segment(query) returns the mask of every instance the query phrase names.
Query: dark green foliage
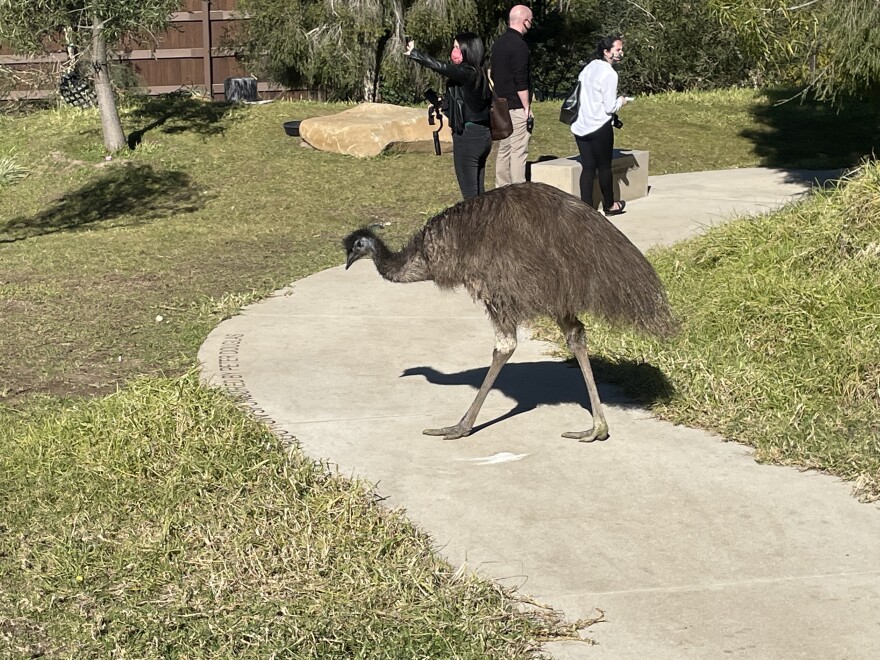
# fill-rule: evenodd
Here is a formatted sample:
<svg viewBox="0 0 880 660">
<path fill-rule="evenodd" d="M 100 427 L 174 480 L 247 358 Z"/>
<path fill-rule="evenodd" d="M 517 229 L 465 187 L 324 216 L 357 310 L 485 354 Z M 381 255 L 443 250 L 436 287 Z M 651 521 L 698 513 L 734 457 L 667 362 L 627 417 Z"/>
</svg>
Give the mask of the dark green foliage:
<svg viewBox="0 0 880 660">
<path fill-rule="evenodd" d="M 880 4 L 875 0 L 837 0 L 828 4 L 824 20 L 820 25 L 823 29 L 820 55 L 812 81 L 821 98 L 839 100 L 849 96 L 880 99 Z"/>
<path fill-rule="evenodd" d="M 843 106 L 851 98 L 876 100 L 880 95 L 880 4 L 875 0 L 817 0 L 795 3 L 784 0 L 740 0 L 734 3 L 723 0 L 706 0 L 721 23 L 736 31 L 744 47 L 756 60 L 762 83 L 772 85 L 798 85 L 811 90 L 824 100 L 831 100 Z"/>
<path fill-rule="evenodd" d="M 418 102 L 425 87 L 442 85 L 437 77 L 414 66 L 403 57 L 404 35 L 414 36 L 419 49 L 445 59 L 455 32 L 471 29 L 482 36 L 489 52 L 494 38 L 505 29 L 510 3 L 421 0 L 347 0 L 331 3 L 327 0 L 241 0 L 251 17 L 238 47 L 263 76 L 292 87 L 306 87 L 325 90 L 330 98 L 407 103 Z M 624 33 L 628 53 L 626 63 L 620 70 L 622 90 L 638 94 L 670 90 L 707 89 L 740 84 L 752 81 L 753 60 L 745 56 L 734 31 L 722 25 L 708 7 L 708 0 L 693 0 L 682 4 L 673 0 L 647 0 L 640 5 L 622 0 L 583 0 L 563 3 L 538 0 L 531 4 L 535 17 L 534 27 L 526 36 L 531 48 L 533 86 L 538 98 L 558 96 L 568 90 L 581 67 L 594 56 L 596 43 L 603 34 Z"/>
<path fill-rule="evenodd" d="M 710 11 L 706 0 L 647 0 L 638 4 L 620 0 L 599 0 L 596 10 L 598 30 L 593 36 L 588 59 L 592 57 L 598 38 L 603 35 L 622 34 L 625 41 L 625 59 L 619 68 L 620 89 L 628 94 L 720 88 L 749 83 L 755 60 L 745 54 L 733 30 L 722 26 Z"/>
<path fill-rule="evenodd" d="M 414 36 L 421 48 L 435 55 L 448 48 L 456 31 L 473 28 L 477 21 L 474 0 L 437 3 L 431 0 L 300 0 L 242 0 L 242 7 L 251 15 L 238 46 L 245 57 L 264 76 L 290 87 L 306 87 L 325 90 L 329 98 L 373 101 L 387 95 L 389 100 L 414 101 L 430 79 L 403 56 L 405 35 Z"/>
<path fill-rule="evenodd" d="M 307 87 L 326 91 L 330 98 L 362 98 L 365 80 L 373 69 L 366 61 L 370 50 L 374 50 L 383 31 L 381 16 L 370 16 L 364 13 L 359 24 L 355 27 L 354 18 L 343 2 L 340 13 L 330 20 L 323 2 L 306 0 L 293 2 L 283 0 L 242 0 L 241 6 L 250 16 L 237 47 L 259 74 L 291 88 Z"/>
<path fill-rule="evenodd" d="M 559 12 L 555 6 L 540 15 L 536 13 L 535 27 L 527 34 L 526 38 L 530 45 L 533 86 L 539 99 L 546 97 L 552 98 L 568 92 L 581 69 L 591 58 L 598 37 L 594 36 L 599 32 L 599 22 L 595 16 L 584 11 Z"/>
</svg>

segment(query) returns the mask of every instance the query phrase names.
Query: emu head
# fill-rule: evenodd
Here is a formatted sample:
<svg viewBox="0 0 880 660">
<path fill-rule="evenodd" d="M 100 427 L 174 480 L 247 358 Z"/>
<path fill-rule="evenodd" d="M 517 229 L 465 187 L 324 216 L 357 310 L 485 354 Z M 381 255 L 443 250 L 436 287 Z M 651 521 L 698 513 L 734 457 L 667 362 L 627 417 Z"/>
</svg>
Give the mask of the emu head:
<svg viewBox="0 0 880 660">
<path fill-rule="evenodd" d="M 365 227 L 354 231 L 344 238 L 342 243 L 347 255 L 345 268 L 346 270 L 357 260 L 368 256 L 372 257 L 376 254 L 377 244 L 379 240 L 373 231 L 369 228 Z"/>
</svg>

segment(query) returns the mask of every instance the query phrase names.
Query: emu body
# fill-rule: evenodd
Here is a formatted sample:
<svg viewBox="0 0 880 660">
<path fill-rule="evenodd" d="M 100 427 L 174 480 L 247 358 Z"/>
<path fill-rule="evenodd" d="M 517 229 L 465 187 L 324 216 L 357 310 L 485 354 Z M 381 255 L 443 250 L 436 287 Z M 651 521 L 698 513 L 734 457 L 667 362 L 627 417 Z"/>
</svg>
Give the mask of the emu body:
<svg viewBox="0 0 880 660">
<path fill-rule="evenodd" d="M 403 283 L 430 280 L 443 289 L 463 287 L 484 306 L 497 334 L 491 366 L 470 408 L 455 426 L 424 430 L 425 434 L 453 439 L 468 435 L 495 379 L 516 348 L 517 326 L 534 317 L 545 316 L 555 319 L 581 369 L 589 395 L 594 425 L 586 431 L 565 432 L 562 436 L 587 442 L 608 439 L 609 433 L 589 361 L 584 328 L 577 315 L 583 312 L 647 333 L 665 335 L 674 327 L 665 292 L 656 272 L 639 250 L 606 218 L 580 200 L 549 185 L 531 182 L 506 186 L 454 205 L 429 220 L 400 251 L 393 251 L 368 227 L 351 232 L 342 242 L 347 254 L 346 269 L 359 258 L 371 257 L 379 273 L 387 280 Z"/>
</svg>

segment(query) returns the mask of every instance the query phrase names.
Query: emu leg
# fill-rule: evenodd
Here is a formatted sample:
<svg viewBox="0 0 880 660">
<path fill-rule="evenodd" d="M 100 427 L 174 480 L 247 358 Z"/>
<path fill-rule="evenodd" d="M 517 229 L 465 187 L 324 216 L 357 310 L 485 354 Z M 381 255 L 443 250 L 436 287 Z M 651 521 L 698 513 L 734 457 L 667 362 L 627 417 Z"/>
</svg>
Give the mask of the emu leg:
<svg viewBox="0 0 880 660">
<path fill-rule="evenodd" d="M 589 396 L 593 419 L 593 428 L 580 432 L 563 432 L 563 437 L 577 439 L 582 442 L 604 441 L 609 437 L 609 431 L 595 383 L 586 346 L 584 325 L 575 317 L 567 317 L 558 321 L 569 348 L 575 356 L 580 366 L 585 381 Z"/>
<path fill-rule="evenodd" d="M 470 407 L 457 425 L 434 429 L 423 429 L 423 434 L 433 436 L 443 436 L 447 440 L 460 438 L 469 435 L 474 425 L 477 416 L 500 371 L 514 352 L 516 345 L 515 329 L 513 335 L 499 336 L 493 354 L 492 363 L 476 396 Z"/>
</svg>

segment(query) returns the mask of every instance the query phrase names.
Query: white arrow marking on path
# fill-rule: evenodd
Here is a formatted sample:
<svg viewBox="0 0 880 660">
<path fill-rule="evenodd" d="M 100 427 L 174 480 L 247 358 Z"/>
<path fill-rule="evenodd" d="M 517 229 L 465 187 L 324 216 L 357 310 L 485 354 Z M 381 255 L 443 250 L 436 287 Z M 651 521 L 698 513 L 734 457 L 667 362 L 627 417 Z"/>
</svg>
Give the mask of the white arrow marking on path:
<svg viewBox="0 0 880 660">
<path fill-rule="evenodd" d="M 463 461 L 472 462 L 478 465 L 489 465 L 508 462 L 517 461 L 521 460 L 530 454 L 516 454 L 509 452 L 500 452 L 491 456 L 465 459 L 454 459 L 458 461 Z"/>
</svg>

